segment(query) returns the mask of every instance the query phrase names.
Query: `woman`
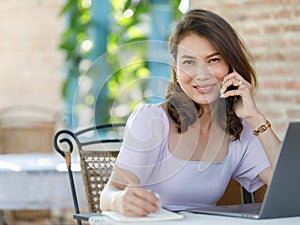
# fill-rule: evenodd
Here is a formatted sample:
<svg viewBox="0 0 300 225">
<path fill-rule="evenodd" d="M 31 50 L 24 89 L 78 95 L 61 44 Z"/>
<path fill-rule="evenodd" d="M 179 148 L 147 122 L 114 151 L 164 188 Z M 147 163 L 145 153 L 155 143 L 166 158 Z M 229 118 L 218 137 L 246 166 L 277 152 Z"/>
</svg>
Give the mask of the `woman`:
<svg viewBox="0 0 300 225">
<path fill-rule="evenodd" d="M 124 140 L 112 175 L 101 195 L 101 209 L 116 211 L 128 216 L 143 216 L 156 211 L 161 205 L 172 210 L 182 210 L 194 207 L 206 207 L 215 205 L 224 192 L 231 178 L 237 179 L 248 191 L 253 192 L 264 184 L 268 184 L 272 174 L 272 170 L 280 142 L 263 114 L 257 109 L 253 97 L 253 90 L 256 85 L 256 78 L 249 53 L 231 26 L 216 14 L 205 10 L 190 10 L 179 23 L 169 41 L 169 47 L 173 63 L 172 68 L 173 80 L 168 89 L 165 102 L 161 104 L 147 104 L 138 108 L 130 117 L 127 122 Z"/>
</svg>

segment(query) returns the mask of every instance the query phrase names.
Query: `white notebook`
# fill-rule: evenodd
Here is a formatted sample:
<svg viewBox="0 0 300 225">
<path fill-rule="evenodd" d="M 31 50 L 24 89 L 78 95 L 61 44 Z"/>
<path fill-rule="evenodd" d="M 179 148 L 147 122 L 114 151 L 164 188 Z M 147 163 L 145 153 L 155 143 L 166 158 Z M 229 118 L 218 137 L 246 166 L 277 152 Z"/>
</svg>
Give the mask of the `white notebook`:
<svg viewBox="0 0 300 225">
<path fill-rule="evenodd" d="M 131 217 L 125 216 L 119 213 L 110 211 L 103 211 L 102 214 L 107 216 L 118 222 L 138 222 L 155 221 L 172 220 L 176 220 L 184 218 L 184 215 L 177 213 L 161 208 L 155 213 L 151 213 L 144 217 Z"/>
</svg>

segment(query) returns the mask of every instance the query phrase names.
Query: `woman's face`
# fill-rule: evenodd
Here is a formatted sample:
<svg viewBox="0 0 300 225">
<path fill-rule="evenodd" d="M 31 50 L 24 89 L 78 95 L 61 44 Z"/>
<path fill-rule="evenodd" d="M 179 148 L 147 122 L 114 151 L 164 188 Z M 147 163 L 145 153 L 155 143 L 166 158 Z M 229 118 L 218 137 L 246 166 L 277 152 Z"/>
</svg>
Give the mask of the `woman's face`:
<svg viewBox="0 0 300 225">
<path fill-rule="evenodd" d="M 207 39 L 192 33 L 183 38 L 179 44 L 175 71 L 176 69 L 177 80 L 184 92 L 195 102 L 203 105 L 212 103 L 219 99 L 221 82 L 228 73 L 229 69 L 228 65 L 216 49 Z"/>
</svg>

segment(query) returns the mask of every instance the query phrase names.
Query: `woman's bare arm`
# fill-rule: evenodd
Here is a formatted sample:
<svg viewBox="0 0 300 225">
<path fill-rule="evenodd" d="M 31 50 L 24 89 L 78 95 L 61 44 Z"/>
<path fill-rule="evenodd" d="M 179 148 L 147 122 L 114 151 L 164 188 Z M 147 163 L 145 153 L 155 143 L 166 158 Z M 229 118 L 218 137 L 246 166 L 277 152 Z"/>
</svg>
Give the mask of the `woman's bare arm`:
<svg viewBox="0 0 300 225">
<path fill-rule="evenodd" d="M 118 168 L 113 170 L 110 180 L 106 185 L 100 196 L 100 207 L 102 211 L 107 210 L 111 211 L 115 211 L 127 216 L 145 216 L 150 213 L 157 211 L 159 205 L 159 201 L 155 194 L 150 191 L 143 188 L 139 187 L 138 182 L 139 184 L 138 178 L 134 174 L 122 169 Z"/>
<path fill-rule="evenodd" d="M 275 167 L 277 157 L 279 153 L 281 142 L 276 135 L 273 130 L 271 126 L 257 136 L 261 143 L 268 157 L 271 167 L 263 171 L 259 174 L 259 178 L 266 184 L 269 184 L 273 171 Z M 255 130 L 260 126 L 265 124 L 266 120 L 265 116 L 259 113 L 255 117 L 251 118 L 251 117 L 246 120 L 253 130 Z"/>
</svg>

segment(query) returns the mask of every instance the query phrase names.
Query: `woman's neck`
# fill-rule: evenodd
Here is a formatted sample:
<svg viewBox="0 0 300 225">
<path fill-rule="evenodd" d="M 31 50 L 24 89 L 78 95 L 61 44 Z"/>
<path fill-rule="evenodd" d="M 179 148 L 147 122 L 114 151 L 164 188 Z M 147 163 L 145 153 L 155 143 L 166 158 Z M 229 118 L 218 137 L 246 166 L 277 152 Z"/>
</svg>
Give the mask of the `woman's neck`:
<svg viewBox="0 0 300 225">
<path fill-rule="evenodd" d="M 200 127 L 201 131 L 207 131 L 211 129 L 213 127 L 211 126 L 216 126 L 218 123 L 218 112 L 217 114 L 218 108 L 218 104 L 216 103 L 212 103 L 214 104 L 201 105 L 202 109 L 203 109 L 202 114 L 199 119 Z"/>
</svg>

